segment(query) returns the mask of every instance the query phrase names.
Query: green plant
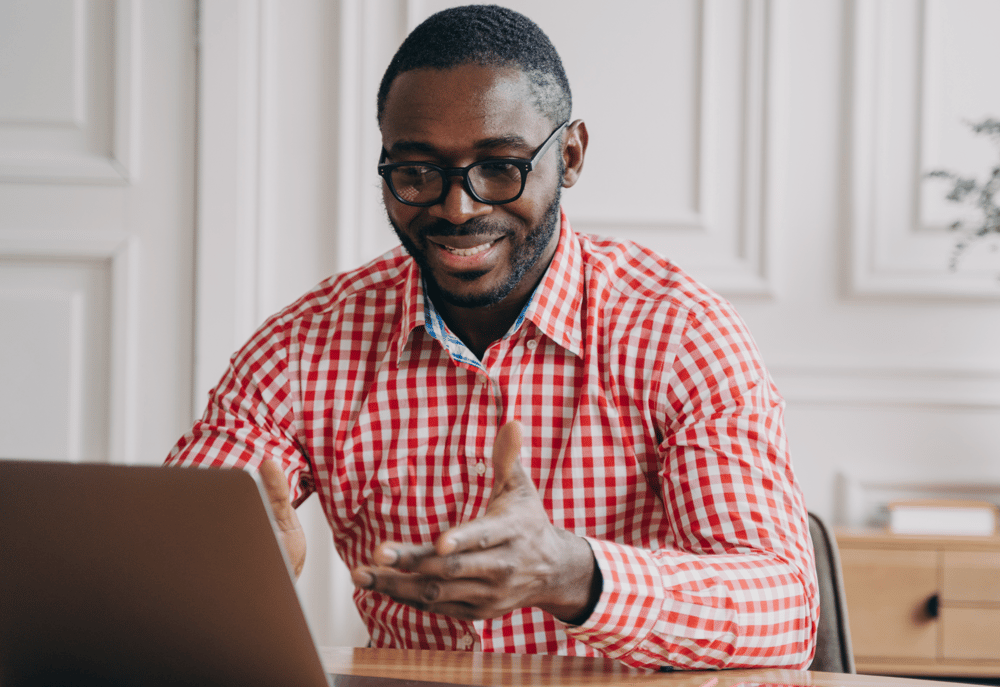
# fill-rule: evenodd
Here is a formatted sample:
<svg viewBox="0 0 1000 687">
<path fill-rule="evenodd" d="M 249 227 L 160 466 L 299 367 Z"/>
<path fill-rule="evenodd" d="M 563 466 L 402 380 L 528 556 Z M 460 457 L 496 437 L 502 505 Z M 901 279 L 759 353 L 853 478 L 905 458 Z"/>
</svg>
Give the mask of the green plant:
<svg viewBox="0 0 1000 687">
<path fill-rule="evenodd" d="M 952 188 L 946 196 L 947 201 L 969 204 L 977 208 L 982 219 L 978 224 L 965 220 L 958 220 L 949 225 L 949 229 L 960 234 L 955 244 L 949 263 L 949 269 L 954 271 L 963 252 L 975 242 L 987 238 L 992 234 L 1000 237 L 1000 208 L 995 197 L 1000 188 L 1000 164 L 996 164 L 983 184 L 974 178 L 965 177 L 947 170 L 935 170 L 928 173 L 926 177 L 946 179 L 952 181 Z M 1000 119 L 988 118 L 978 123 L 969 123 L 970 128 L 976 135 L 985 135 L 995 143 L 1000 153 Z"/>
</svg>

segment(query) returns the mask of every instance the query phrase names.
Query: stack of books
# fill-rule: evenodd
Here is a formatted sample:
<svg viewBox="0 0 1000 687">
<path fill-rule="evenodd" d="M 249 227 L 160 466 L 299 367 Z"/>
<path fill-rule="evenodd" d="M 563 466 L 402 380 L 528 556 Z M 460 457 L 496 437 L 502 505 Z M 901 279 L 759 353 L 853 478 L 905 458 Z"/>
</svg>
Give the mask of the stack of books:
<svg viewBox="0 0 1000 687">
<path fill-rule="evenodd" d="M 889 530 L 895 534 L 957 536 L 993 536 L 997 534 L 998 514 L 998 506 L 992 503 L 973 501 L 947 500 L 914 500 L 889 503 Z"/>
</svg>

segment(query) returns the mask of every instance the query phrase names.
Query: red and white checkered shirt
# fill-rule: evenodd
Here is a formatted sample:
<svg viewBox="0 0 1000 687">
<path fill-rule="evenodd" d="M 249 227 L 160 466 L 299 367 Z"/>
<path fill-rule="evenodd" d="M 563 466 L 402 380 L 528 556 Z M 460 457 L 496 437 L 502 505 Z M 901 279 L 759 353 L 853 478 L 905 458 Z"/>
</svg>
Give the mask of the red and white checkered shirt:
<svg viewBox="0 0 1000 687">
<path fill-rule="evenodd" d="M 268 456 L 283 463 L 296 504 L 315 490 L 330 523 L 336 548 L 349 567 L 372 563 L 373 549 L 383 540 L 430 543 L 444 531 L 484 514 L 492 488 L 491 448 L 499 426 L 518 418 L 524 425 L 522 456 L 554 525 L 588 538 L 603 576 L 603 592 L 591 617 L 582 626 L 569 626 L 536 608 L 524 608 L 494 620 L 467 622 L 419 611 L 372 592 L 358 589 L 353 596 L 375 646 L 611 656 L 632 665 L 695 668 L 762 666 L 804 667 L 812 658 L 819 597 L 803 499 L 792 473 L 782 422 L 783 402 L 767 374 L 750 334 L 730 305 L 656 254 L 634 244 L 575 234 L 564 217 L 554 260 L 518 322 L 478 360 L 446 327 L 425 295 L 418 268 L 400 247 L 355 271 L 333 277 L 265 323 L 239 353 L 212 394 L 205 415 L 170 453 L 168 464 L 253 467 Z"/>
</svg>

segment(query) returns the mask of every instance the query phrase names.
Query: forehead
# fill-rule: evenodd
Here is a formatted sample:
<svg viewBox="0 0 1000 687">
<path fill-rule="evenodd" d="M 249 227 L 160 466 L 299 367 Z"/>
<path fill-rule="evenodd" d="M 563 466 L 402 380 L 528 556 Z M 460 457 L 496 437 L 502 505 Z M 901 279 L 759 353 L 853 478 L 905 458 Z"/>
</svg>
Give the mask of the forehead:
<svg viewBox="0 0 1000 687">
<path fill-rule="evenodd" d="M 398 74 L 387 95 L 381 126 L 384 146 L 390 150 L 398 141 L 421 142 L 440 150 L 475 147 L 476 142 L 488 139 L 520 137 L 531 141 L 547 135 L 551 127 L 549 121 L 534 105 L 528 78 L 520 69 L 491 67 L 476 65 L 462 65 L 446 69 L 417 69 Z"/>
</svg>

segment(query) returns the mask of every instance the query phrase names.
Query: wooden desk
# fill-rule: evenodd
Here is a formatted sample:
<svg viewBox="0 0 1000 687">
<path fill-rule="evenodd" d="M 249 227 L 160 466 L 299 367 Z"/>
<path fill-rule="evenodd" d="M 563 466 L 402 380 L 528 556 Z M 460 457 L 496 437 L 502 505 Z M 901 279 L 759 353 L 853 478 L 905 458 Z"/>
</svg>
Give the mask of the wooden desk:
<svg viewBox="0 0 1000 687">
<path fill-rule="evenodd" d="M 820 687 L 938 687 L 945 683 L 931 683 L 911 679 L 773 669 L 756 670 L 655 672 L 631 669 L 618 662 L 607 659 L 465 652 L 346 648 L 325 648 L 320 651 L 325 668 L 331 673 L 480 685 L 512 685 L 564 687 L 586 687 L 605 684 L 626 685 L 658 685 L 666 687 L 733 687 L 741 683 L 766 683 Z"/>
</svg>

